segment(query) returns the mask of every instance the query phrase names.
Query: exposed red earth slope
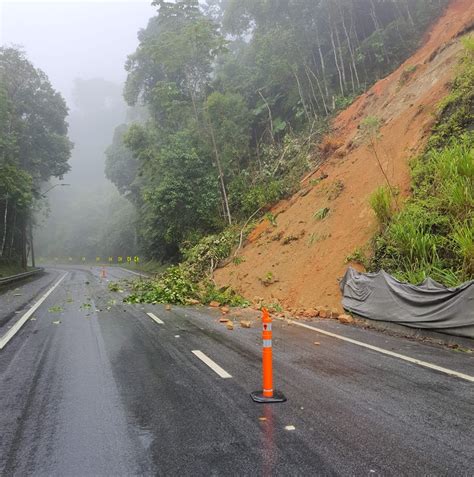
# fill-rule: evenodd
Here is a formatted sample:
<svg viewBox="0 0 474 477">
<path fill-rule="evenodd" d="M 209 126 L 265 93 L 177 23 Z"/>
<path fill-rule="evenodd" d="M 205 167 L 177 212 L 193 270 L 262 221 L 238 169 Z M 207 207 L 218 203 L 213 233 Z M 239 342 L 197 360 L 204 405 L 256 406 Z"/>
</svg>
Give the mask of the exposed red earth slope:
<svg viewBox="0 0 474 477">
<path fill-rule="evenodd" d="M 334 119 L 331 135 L 324 141 L 331 151 L 325 164 L 303 181 L 301 191 L 288 200 L 277 204 L 272 211 L 276 218 L 276 227 L 264 219 L 252 232 L 247 243 L 239 252 L 242 262 L 238 264 L 231 263 L 215 272 L 215 280 L 220 285 L 230 285 L 249 299 L 269 303 L 279 302 L 286 309 L 305 309 L 320 306 L 341 310 L 339 282 L 347 267 L 346 257 L 370 241 L 377 229 L 375 217 L 369 205 L 369 196 L 379 186 L 384 184 L 384 178 L 367 142 L 358 129 L 361 121 L 368 116 L 376 116 L 381 122 L 381 137 L 378 141 L 377 148 L 392 185 L 398 186 L 402 195 L 409 195 L 409 159 L 423 150 L 434 122 L 437 104 L 446 94 L 462 49 L 460 36 L 474 25 L 474 0 L 453 0 L 445 12 L 427 33 L 422 47 L 394 72 L 377 83 Z M 324 220 L 315 220 L 314 213 L 325 207 L 331 210 Z M 316 183 L 321 174 L 328 177 Z"/>
</svg>

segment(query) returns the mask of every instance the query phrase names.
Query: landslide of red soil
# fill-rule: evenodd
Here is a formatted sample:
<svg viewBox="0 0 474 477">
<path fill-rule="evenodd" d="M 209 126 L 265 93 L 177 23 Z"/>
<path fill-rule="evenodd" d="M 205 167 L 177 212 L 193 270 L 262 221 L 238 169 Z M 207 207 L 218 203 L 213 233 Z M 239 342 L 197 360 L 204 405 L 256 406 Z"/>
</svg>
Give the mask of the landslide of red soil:
<svg viewBox="0 0 474 477">
<path fill-rule="evenodd" d="M 346 257 L 359 247 L 363 247 L 370 241 L 377 229 L 375 217 L 369 205 L 369 196 L 379 186 L 384 184 L 384 178 L 367 142 L 358 129 L 361 121 L 368 116 L 376 116 L 381 122 L 381 137 L 377 143 L 377 149 L 392 184 L 398 186 L 402 195 L 409 195 L 409 158 L 423 150 L 433 124 L 436 106 L 447 92 L 462 48 L 459 36 L 474 24 L 474 0 L 454 0 L 426 35 L 423 46 L 393 73 L 378 82 L 335 118 L 331 135 L 325 141 L 326 148 L 332 151 L 324 165 L 303 181 L 301 191 L 288 200 L 278 204 L 272 211 L 276 218 L 276 227 L 264 219 L 253 231 L 247 243 L 239 252 L 242 263 L 232 263 L 216 271 L 215 278 L 219 285 L 230 285 L 249 299 L 281 304 L 286 309 L 312 308 L 318 306 L 341 309 L 339 282 L 347 266 Z M 329 207 L 329 214 L 322 220 L 314 219 L 315 212 Z M 327 175 L 325 179 L 316 181 L 322 174 Z"/>
</svg>

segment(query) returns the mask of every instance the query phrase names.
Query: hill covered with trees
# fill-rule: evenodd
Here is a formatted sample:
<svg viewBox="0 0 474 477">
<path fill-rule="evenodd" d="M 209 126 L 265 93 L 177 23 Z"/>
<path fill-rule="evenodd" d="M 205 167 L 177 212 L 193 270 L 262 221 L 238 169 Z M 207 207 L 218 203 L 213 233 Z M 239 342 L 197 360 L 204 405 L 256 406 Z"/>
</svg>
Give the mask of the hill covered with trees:
<svg viewBox="0 0 474 477">
<path fill-rule="evenodd" d="M 148 257 L 161 260 L 178 260 L 203 236 L 221 232 L 224 228 L 262 214 L 268 206 L 295 191 L 302 176 L 324 158 L 309 153 L 327 128 L 327 120 L 339 109 L 349 104 L 358 94 L 399 65 L 418 45 L 426 28 L 442 11 L 447 2 L 442 0 L 343 1 L 339 0 L 257 1 L 209 1 L 203 6 L 196 0 L 182 0 L 177 2 L 155 1 L 158 13 L 139 34 L 139 48 L 129 56 L 126 66 L 128 76 L 124 94 L 129 105 L 144 104 L 148 111 L 148 120 L 127 127 L 120 126 L 108 154 L 107 175 L 138 209 L 139 234 L 144 252 Z"/>
</svg>

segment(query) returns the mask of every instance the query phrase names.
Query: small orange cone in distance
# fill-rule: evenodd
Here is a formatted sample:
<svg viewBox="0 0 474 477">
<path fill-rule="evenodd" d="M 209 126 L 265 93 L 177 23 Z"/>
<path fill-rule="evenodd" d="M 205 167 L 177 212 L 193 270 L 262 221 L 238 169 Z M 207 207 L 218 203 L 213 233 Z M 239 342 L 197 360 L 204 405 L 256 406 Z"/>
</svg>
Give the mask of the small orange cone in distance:
<svg viewBox="0 0 474 477">
<path fill-rule="evenodd" d="M 272 319 L 267 309 L 262 307 L 262 346 L 263 386 L 262 390 L 251 393 L 251 396 L 254 401 L 260 403 L 272 403 L 285 402 L 287 399 L 282 393 L 273 389 L 273 378 L 272 355 Z"/>
</svg>

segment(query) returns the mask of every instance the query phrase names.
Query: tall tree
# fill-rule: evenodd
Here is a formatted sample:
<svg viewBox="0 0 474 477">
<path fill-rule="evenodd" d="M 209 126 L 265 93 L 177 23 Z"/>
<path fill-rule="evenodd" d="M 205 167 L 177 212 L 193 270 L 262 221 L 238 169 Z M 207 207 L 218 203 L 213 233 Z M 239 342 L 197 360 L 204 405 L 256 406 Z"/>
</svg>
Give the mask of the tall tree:
<svg viewBox="0 0 474 477">
<path fill-rule="evenodd" d="M 14 48 L 0 48 L 0 167 L 2 179 L 0 183 L 0 198 L 3 202 L 1 214 L 3 221 L 0 226 L 2 231 L 1 254 L 5 256 L 8 234 L 11 238 L 9 256 L 20 255 L 23 267 L 26 267 L 27 233 L 29 221 L 31 226 L 31 198 L 40 198 L 40 185 L 53 177 L 61 178 L 69 169 L 68 161 L 72 145 L 67 136 L 67 108 L 62 96 L 53 89 L 46 75 L 40 70 L 34 67 L 22 51 Z"/>
</svg>

